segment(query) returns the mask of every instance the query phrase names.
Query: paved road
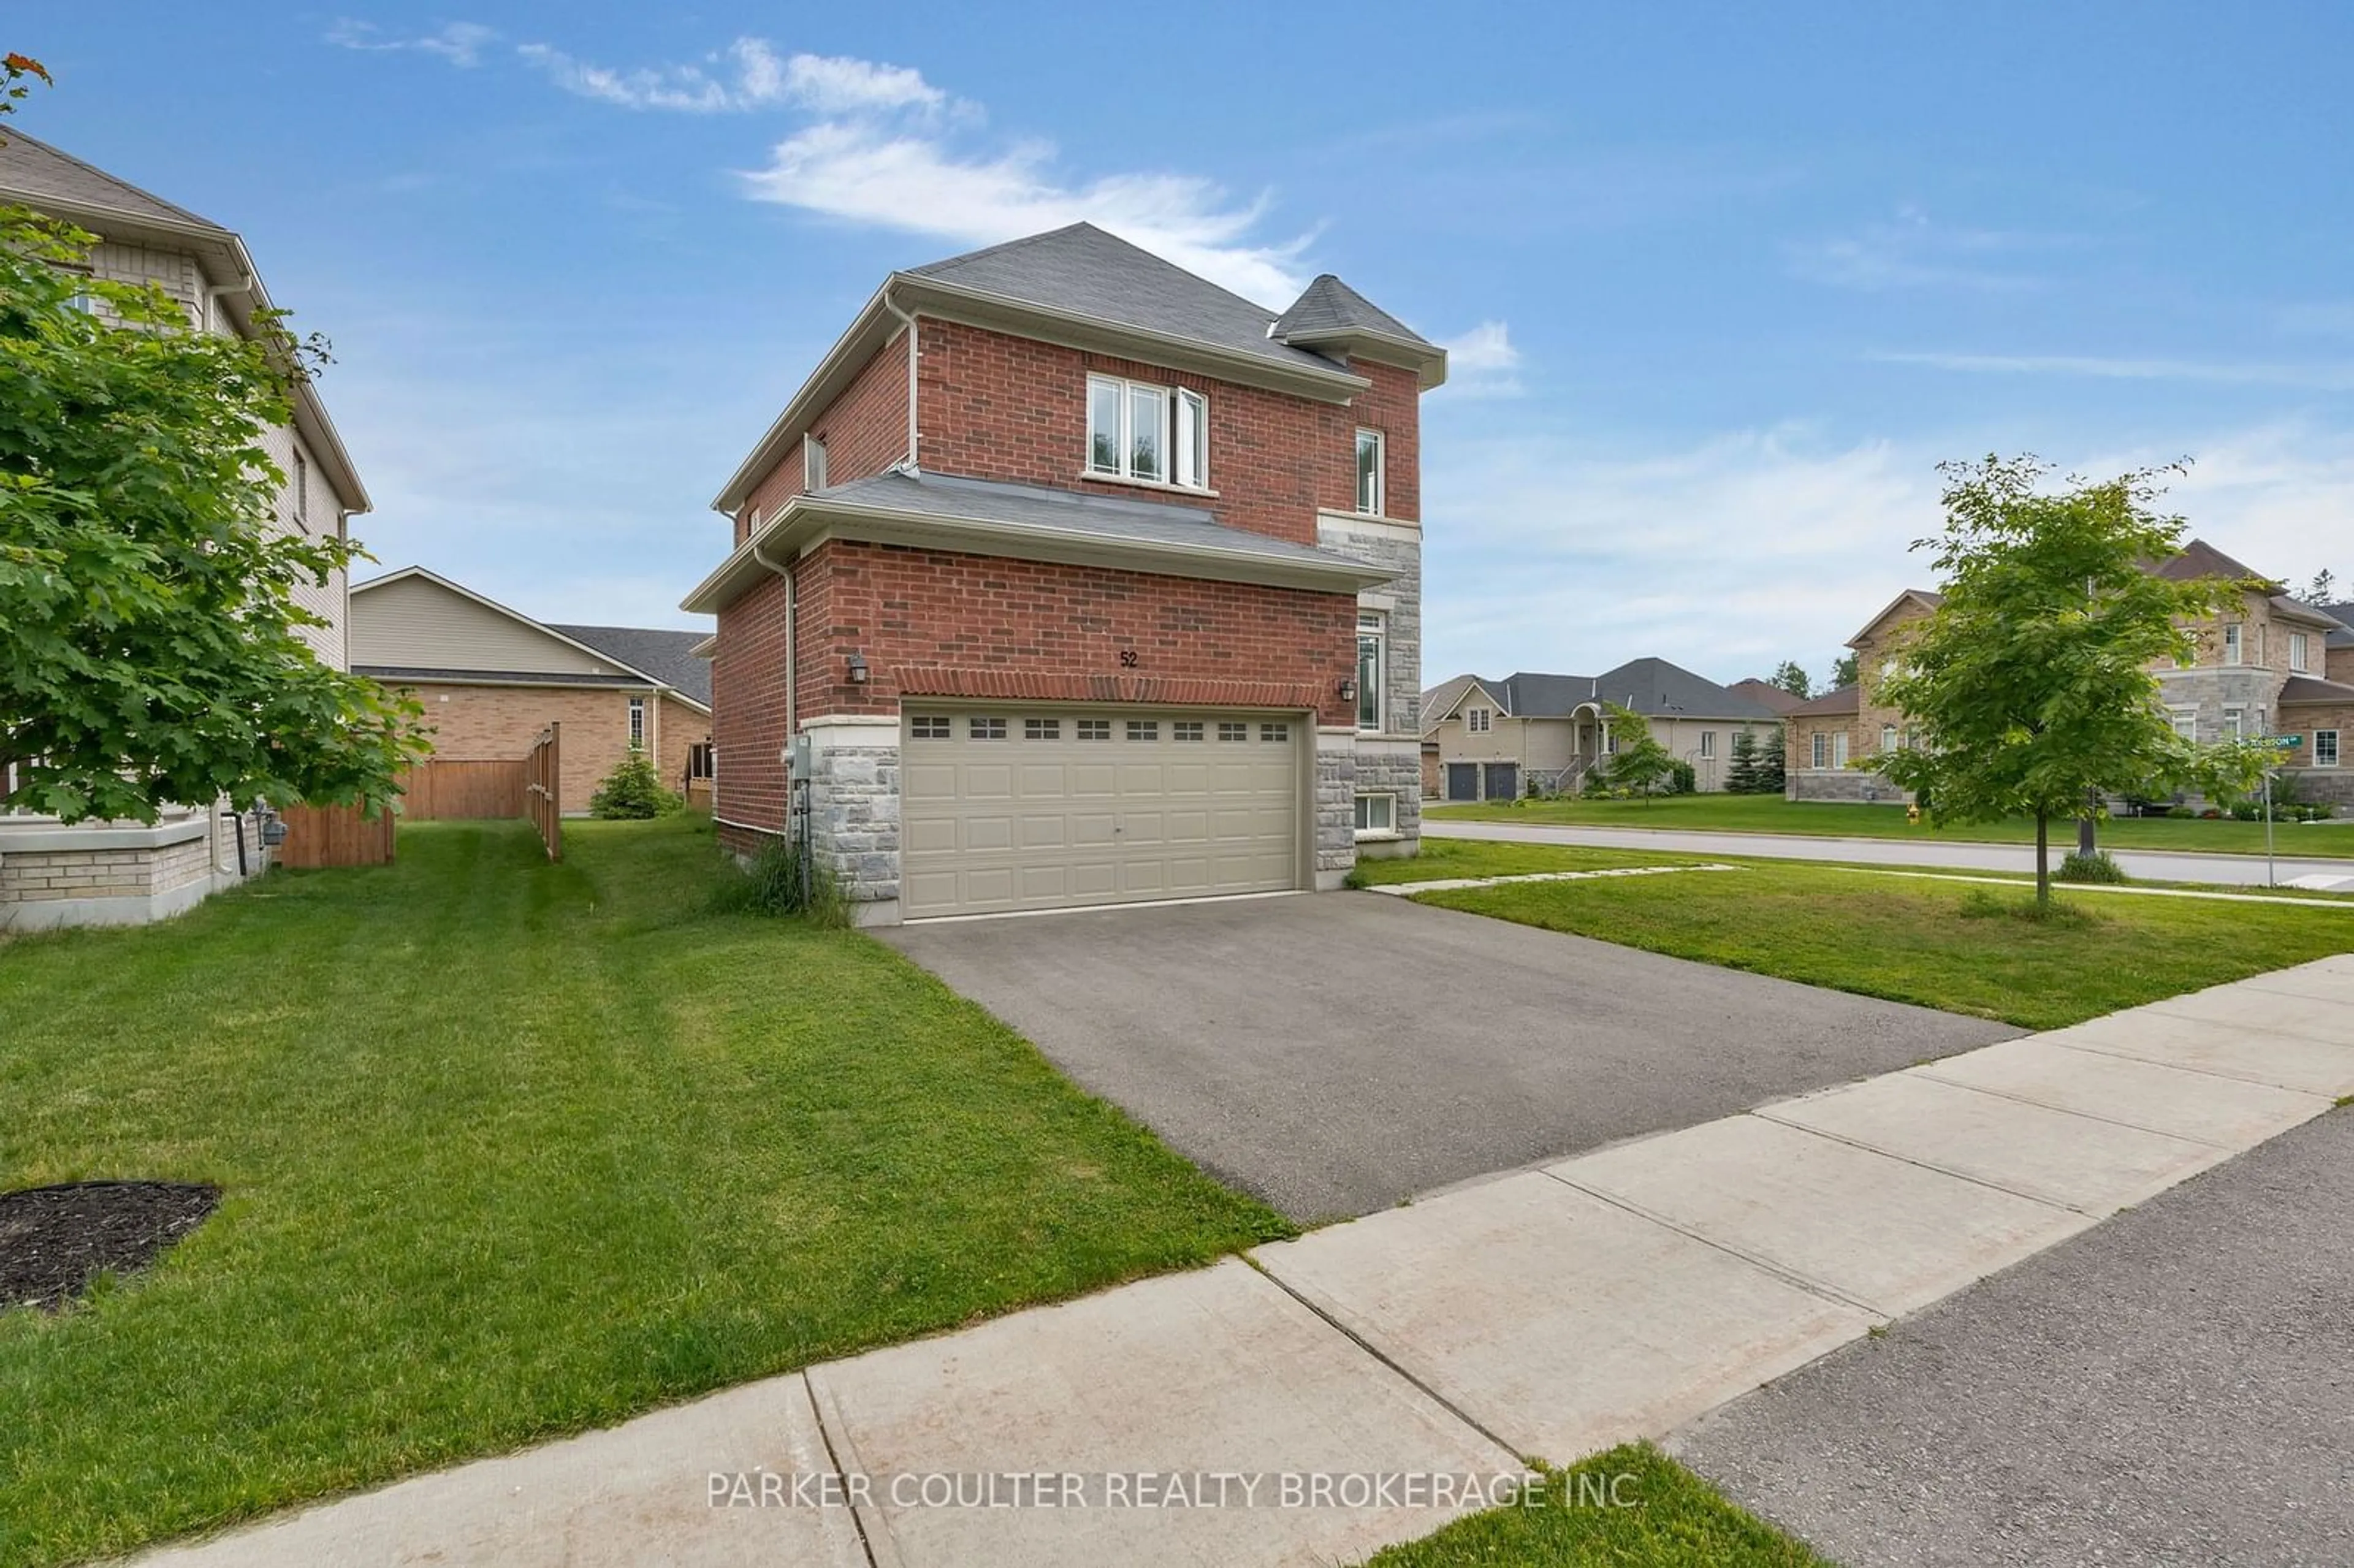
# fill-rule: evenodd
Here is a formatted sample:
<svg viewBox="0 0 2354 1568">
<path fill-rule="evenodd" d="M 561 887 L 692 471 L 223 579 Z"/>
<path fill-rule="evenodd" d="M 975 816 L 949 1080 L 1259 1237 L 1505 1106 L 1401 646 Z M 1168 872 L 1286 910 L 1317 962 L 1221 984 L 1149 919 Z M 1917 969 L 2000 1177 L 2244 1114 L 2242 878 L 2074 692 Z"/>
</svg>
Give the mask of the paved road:
<svg viewBox="0 0 2354 1568">
<path fill-rule="evenodd" d="M 1935 842 L 1676 830 L 1670 831 L 1463 821 L 1426 814 L 1421 832 L 1432 837 L 1596 846 L 1678 853 L 2032 873 L 2033 846 L 1945 841 Z M 2236 885 L 2264 885 L 2268 873 L 2264 857 L 2160 851 L 2112 851 L 2128 875 L 2143 879 Z M 2280 883 L 2306 874 L 2354 880 L 2354 860 L 2281 857 L 2276 863 Z M 2299 831 L 2337 833 L 2346 847 L 2354 848 L 2354 829 L 2317 828 L 2282 831 L 2285 843 Z M 2062 842 L 2055 842 L 2054 859 L 2073 846 L 2073 823 Z"/>
<path fill-rule="evenodd" d="M 1681 1435 L 1670 1446 L 1748 1506 L 1780 1521 L 1835 1560 L 1855 1565 L 2342 1563 L 2354 1542 L 2354 1247 L 2345 1225 L 2354 1208 L 2354 1113 L 2339 1109 L 1944 1302 L 1727 1406 Z"/>
<path fill-rule="evenodd" d="M 1029 1038 L 1083 1086 L 1124 1107 L 1198 1163 L 1304 1222 L 1367 1213 L 1460 1181 L 1740 1111 L 1748 1106 L 2017 1035 L 2007 1026 L 1827 991 L 1366 894 L 1331 894 L 911 926 L 878 934 Z"/>
</svg>

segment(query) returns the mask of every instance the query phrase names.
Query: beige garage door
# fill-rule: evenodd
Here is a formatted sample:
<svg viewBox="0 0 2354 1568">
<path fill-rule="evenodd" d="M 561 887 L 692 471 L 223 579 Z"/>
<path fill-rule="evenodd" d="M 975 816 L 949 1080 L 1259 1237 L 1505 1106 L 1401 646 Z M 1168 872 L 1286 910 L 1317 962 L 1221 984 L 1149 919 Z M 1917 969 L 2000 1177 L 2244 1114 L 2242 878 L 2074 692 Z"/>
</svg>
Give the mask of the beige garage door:
<svg viewBox="0 0 2354 1568">
<path fill-rule="evenodd" d="M 1300 885 L 1299 773 L 1310 736 L 1297 715 L 1121 711 L 928 710 L 912 705 L 902 724 L 902 911 L 908 918 L 1291 889 Z"/>
</svg>

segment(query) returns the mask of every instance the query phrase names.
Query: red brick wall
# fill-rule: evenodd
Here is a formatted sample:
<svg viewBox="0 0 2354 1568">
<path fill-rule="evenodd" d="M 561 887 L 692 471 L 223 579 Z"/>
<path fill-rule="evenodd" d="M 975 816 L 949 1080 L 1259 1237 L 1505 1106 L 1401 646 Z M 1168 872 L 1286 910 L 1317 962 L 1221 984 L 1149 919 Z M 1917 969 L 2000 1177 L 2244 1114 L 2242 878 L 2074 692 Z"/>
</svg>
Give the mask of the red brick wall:
<svg viewBox="0 0 2354 1568">
<path fill-rule="evenodd" d="M 878 350 L 832 404 L 812 421 L 809 432 L 826 447 L 826 482 L 839 484 L 883 471 L 907 456 L 907 345 L 902 335 Z M 757 483 L 736 520 L 735 541 L 739 546 L 748 536 L 749 514 L 755 507 L 765 521 L 803 487 L 803 445 L 797 440 L 783 460 Z"/>
<path fill-rule="evenodd" d="M 1040 685 L 1074 697 L 1108 678 L 1124 678 L 1123 696 L 1167 682 L 1185 694 L 1169 700 L 1211 702 L 1237 683 L 1311 694 L 1328 725 L 1352 722 L 1337 685 L 1354 674 L 1355 596 L 833 540 L 800 562 L 799 716 L 898 713 L 900 667 L 1013 673 L 1066 679 Z M 719 753 L 718 816 L 763 827 L 784 823 L 783 581 L 772 577 L 722 612 L 715 671 Z M 847 655 L 854 650 L 867 660 L 871 681 L 862 688 L 844 683 Z M 1288 705 L 1237 693 L 1227 701 Z M 1121 652 L 1134 651 L 1138 663 L 1123 665 Z"/>
<path fill-rule="evenodd" d="M 781 829 L 786 816 L 786 779 L 779 755 L 787 741 L 785 647 L 787 592 L 784 579 L 770 573 L 718 615 L 713 664 L 715 712 L 711 729 L 717 753 L 714 813 L 719 819 Z"/>
<path fill-rule="evenodd" d="M 1354 510 L 1354 431 L 1362 426 L 1385 431 L 1390 516 L 1418 519 L 1418 387 L 1413 372 L 1363 362 L 1352 367 L 1374 383 L 1350 406 L 1338 406 L 928 318 L 922 321 L 918 397 L 921 464 L 927 471 L 1139 499 L 1204 504 L 1181 492 L 1161 492 L 1086 478 L 1086 376 L 1092 371 L 1195 388 L 1210 399 L 1210 504 L 1228 525 L 1304 543 L 1315 543 L 1317 509 Z"/>
</svg>

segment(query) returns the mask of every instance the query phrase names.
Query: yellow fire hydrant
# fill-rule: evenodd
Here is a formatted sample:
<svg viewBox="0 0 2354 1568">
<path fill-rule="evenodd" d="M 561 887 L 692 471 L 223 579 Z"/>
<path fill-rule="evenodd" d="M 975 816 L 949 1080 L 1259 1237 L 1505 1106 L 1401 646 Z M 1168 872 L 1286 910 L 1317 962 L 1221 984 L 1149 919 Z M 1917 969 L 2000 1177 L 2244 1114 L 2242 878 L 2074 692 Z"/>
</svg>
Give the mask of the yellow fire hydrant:
<svg viewBox="0 0 2354 1568">
<path fill-rule="evenodd" d="M 1918 825 L 1922 819 L 1921 810 L 1917 802 L 1908 803 L 1906 814 L 1908 822 L 1914 825 Z"/>
</svg>

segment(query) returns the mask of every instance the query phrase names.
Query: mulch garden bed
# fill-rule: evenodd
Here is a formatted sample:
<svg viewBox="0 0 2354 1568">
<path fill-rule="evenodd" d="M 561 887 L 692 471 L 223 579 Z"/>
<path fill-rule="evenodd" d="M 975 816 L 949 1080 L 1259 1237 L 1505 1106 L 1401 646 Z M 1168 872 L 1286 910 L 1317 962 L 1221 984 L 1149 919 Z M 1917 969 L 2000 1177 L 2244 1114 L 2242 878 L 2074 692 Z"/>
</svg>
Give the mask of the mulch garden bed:
<svg viewBox="0 0 2354 1568">
<path fill-rule="evenodd" d="M 204 1183 L 101 1180 L 0 1192 L 0 1309 L 29 1305 L 55 1311 L 86 1290 L 101 1275 L 129 1273 L 142 1268 L 202 1223 L 219 1202 L 219 1189 Z"/>
</svg>

